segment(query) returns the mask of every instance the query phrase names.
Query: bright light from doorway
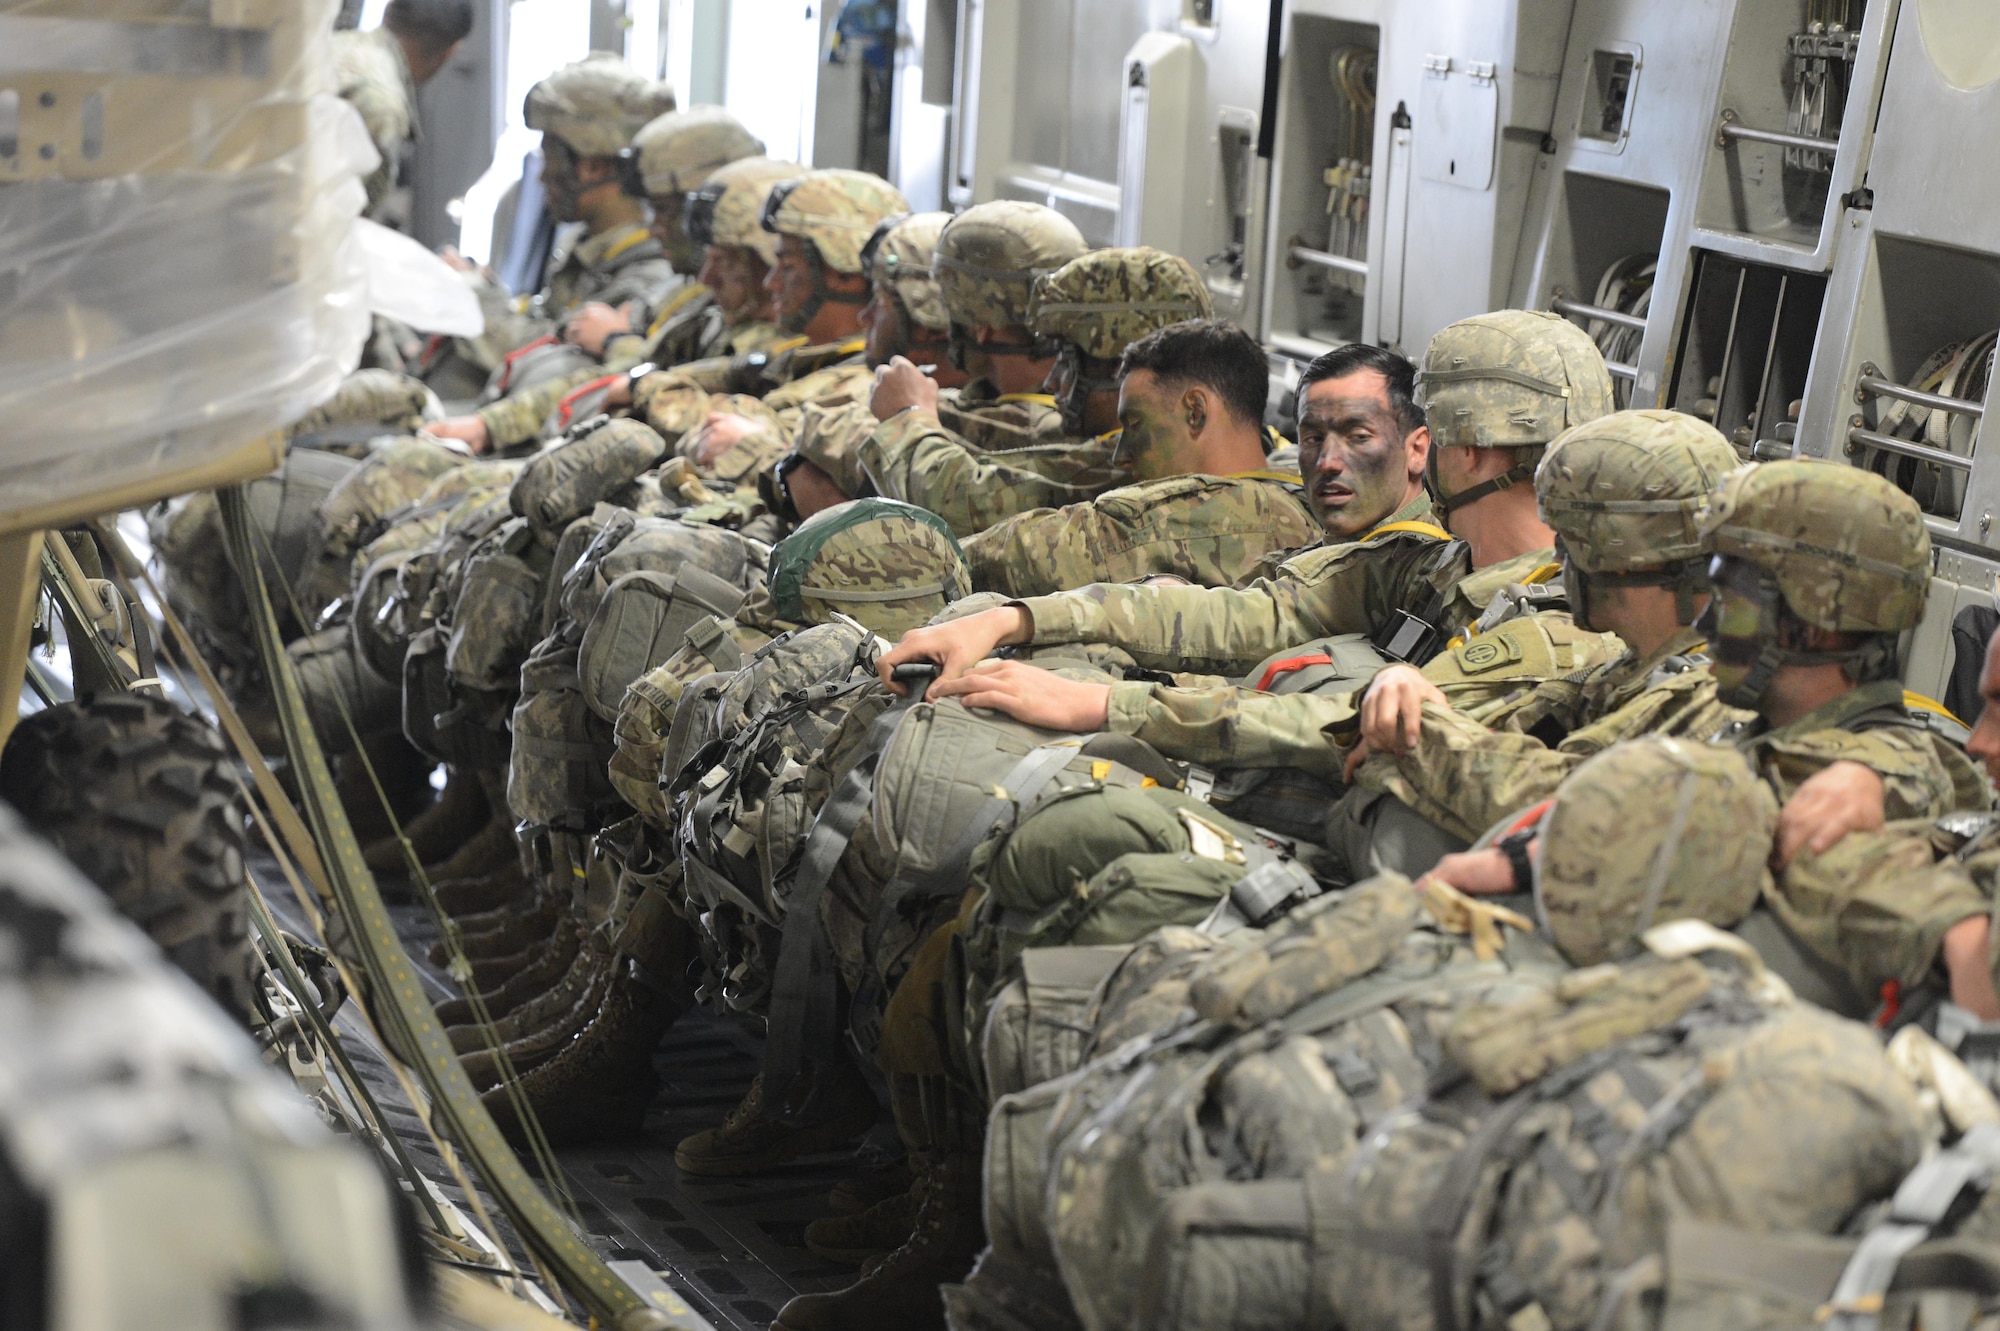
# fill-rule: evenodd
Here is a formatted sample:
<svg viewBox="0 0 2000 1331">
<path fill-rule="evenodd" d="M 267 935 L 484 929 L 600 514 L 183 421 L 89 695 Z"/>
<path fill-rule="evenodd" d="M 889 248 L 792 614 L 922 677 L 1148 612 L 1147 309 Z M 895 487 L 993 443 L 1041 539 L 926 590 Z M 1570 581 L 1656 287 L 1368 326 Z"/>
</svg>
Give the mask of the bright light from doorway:
<svg viewBox="0 0 2000 1331">
<path fill-rule="evenodd" d="M 539 143 L 539 132 L 528 129 L 522 118 L 526 95 L 533 85 L 564 64 L 584 58 L 589 48 L 590 0 L 517 0 L 511 5 L 504 104 L 506 119 L 489 169 L 466 193 L 459 248 L 466 256 L 480 263 L 490 262 L 495 212 L 504 194 L 521 176 L 523 160 Z"/>
</svg>

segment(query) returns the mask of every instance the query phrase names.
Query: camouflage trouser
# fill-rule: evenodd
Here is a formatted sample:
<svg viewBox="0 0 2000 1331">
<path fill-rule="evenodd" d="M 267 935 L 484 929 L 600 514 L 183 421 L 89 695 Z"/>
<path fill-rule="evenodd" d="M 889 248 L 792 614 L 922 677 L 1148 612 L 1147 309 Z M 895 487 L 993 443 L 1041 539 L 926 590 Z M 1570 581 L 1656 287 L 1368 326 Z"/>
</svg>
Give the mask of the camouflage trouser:
<svg viewBox="0 0 2000 1331">
<path fill-rule="evenodd" d="M 1433 868 L 1443 856 L 1468 848 L 1468 842 L 1416 812 L 1391 794 L 1353 788 L 1329 810 L 1326 822 L 1326 844 L 1347 883 L 1359 882 L 1384 871 L 1393 871 L 1414 879 Z"/>
</svg>

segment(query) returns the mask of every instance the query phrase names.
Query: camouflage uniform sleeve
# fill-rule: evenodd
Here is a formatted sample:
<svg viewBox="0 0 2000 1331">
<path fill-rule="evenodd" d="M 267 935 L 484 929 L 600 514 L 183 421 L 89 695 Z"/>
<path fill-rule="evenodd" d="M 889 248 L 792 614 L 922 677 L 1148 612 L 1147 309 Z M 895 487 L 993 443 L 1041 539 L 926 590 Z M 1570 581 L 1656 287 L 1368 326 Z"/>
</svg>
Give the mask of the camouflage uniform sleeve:
<svg viewBox="0 0 2000 1331">
<path fill-rule="evenodd" d="M 1715 701 L 1713 681 L 1706 671 L 1690 671 L 1667 678 L 1589 725 L 1573 730 L 1553 749 L 1526 734 L 1491 728 L 1454 710 L 1425 706 L 1417 742 L 1409 753 L 1372 759 L 1357 775 L 1356 784 L 1388 791 L 1418 812 L 1470 841 L 1503 817 L 1552 795 L 1562 780 L 1590 757 L 1623 740 L 1646 735 L 1684 736 L 1707 740 L 1735 714 Z"/>
<path fill-rule="evenodd" d="M 1887 819 L 1933 818 L 1960 808 L 1986 808 L 1984 793 L 1974 797 L 1961 776 L 1939 751 L 1939 744 L 1927 730 L 1888 726 L 1856 733 L 1842 730 L 1814 731 L 1781 740 L 1767 739 L 1757 753 L 1758 767 L 1783 803 L 1807 780 L 1836 761 L 1855 761 L 1874 770 L 1884 783 L 1884 812 Z"/>
<path fill-rule="evenodd" d="M 860 446 L 861 461 L 880 494 L 924 507 L 944 518 L 958 536 L 968 536 L 1018 514 L 1090 500 L 1105 487 L 1067 482 L 1031 469 L 983 458 L 974 448 L 931 417 L 905 410 L 884 421 Z"/>
<path fill-rule="evenodd" d="M 1175 575 L 1202 586 L 1229 586 L 1251 574 L 1260 558 L 1274 550 L 1306 545 L 1316 536 L 1317 524 L 1281 485 L 1264 480 L 1187 475 L 1114 490 L 1089 503 L 1019 515 L 964 541 L 973 587 L 1021 597 L 1055 592 L 1092 582 L 1129 582 L 1157 575 Z"/>
<path fill-rule="evenodd" d="M 1991 910 L 1988 895 L 1965 865 L 1953 860 L 1938 860 L 1928 820 L 1910 820 L 1873 833 L 1851 833 L 1821 856 L 1802 849 L 1767 893 L 1767 904 L 1810 951 L 1844 973 L 1862 996 L 1875 996 L 1890 980 L 1907 987 L 1924 981 L 1937 963 L 1943 935 L 1953 925 Z"/>
<path fill-rule="evenodd" d="M 1018 602 L 1031 615 L 1034 645 L 1064 642 L 1105 642 L 1124 648 L 1144 668 L 1239 677 L 1275 652 L 1321 636 L 1343 633 L 1376 633 L 1387 624 L 1392 610 L 1414 599 L 1414 580 L 1437 547 L 1432 540 L 1393 537 L 1314 548 L 1286 562 L 1278 577 L 1253 582 L 1242 588 L 1142 587 L 1101 583 Z"/>
<path fill-rule="evenodd" d="M 1229 685 L 1189 688 L 1127 681 L 1111 686 L 1106 730 L 1139 737 L 1171 759 L 1213 766 L 1295 769 L 1338 778 L 1347 752 L 1333 741 L 1331 732 L 1351 725 L 1355 718 L 1352 695 L 1271 695 Z"/>
<path fill-rule="evenodd" d="M 532 440 L 540 434 L 543 423 L 560 404 L 563 397 L 583 385 L 612 372 L 608 367 L 590 367 L 548 380 L 510 394 L 478 410 L 477 415 L 487 427 L 495 447 L 508 447 Z"/>
</svg>

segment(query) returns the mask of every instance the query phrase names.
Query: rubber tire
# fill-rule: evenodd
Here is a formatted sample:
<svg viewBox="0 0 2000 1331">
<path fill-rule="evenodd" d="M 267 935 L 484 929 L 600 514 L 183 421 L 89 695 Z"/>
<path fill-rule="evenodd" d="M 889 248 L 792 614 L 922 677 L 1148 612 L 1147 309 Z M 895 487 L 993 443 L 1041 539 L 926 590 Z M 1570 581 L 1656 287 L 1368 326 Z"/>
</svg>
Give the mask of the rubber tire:
<svg viewBox="0 0 2000 1331">
<path fill-rule="evenodd" d="M 0 795 L 108 895 L 114 907 L 144 930 L 177 966 L 241 1023 L 250 1021 L 255 960 L 248 928 L 245 812 L 222 739 L 209 724 L 152 695 L 118 693 L 57 707 L 23 718 L 0 756 Z"/>
</svg>

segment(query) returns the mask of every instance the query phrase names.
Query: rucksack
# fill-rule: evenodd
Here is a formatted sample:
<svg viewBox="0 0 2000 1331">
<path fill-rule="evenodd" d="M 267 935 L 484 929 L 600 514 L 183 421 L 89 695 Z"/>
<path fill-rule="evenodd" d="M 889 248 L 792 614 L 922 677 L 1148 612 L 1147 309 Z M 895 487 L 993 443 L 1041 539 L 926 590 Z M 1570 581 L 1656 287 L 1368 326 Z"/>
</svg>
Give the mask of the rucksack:
<svg viewBox="0 0 2000 1331">
<path fill-rule="evenodd" d="M 677 650 L 662 663 L 643 673 L 628 686 L 614 723 L 615 752 L 608 765 L 608 775 L 618 794 L 654 829 L 665 832 L 672 824 L 662 776 L 669 734 L 686 686 L 703 676 L 740 669 L 748 657 L 771 640 L 771 634 L 739 619 L 703 618 L 688 627 Z"/>
</svg>

